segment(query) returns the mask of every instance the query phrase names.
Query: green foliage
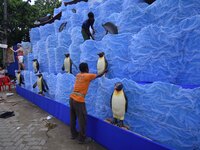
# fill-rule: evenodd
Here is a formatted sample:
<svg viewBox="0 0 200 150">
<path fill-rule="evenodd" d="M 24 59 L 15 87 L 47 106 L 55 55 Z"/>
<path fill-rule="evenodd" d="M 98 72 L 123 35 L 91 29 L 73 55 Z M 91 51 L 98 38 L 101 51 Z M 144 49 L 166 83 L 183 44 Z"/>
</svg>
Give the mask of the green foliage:
<svg viewBox="0 0 200 150">
<path fill-rule="evenodd" d="M 59 7 L 61 4 L 62 3 L 58 1 L 60 0 L 37 0 L 35 3 L 35 5 L 31 5 L 27 2 L 25 2 L 21 0 L 7 0 L 8 4 L 8 21 L 6 22 L 3 21 L 3 3 L 4 2 L 0 3 L 0 30 L 3 30 L 6 26 L 8 33 L 8 45 L 12 45 L 22 41 L 28 41 L 29 39 L 29 32 L 30 28 L 34 27 L 34 21 L 41 17 L 46 16 L 48 13 L 53 14 L 53 11 L 55 7 Z M 0 0 L 2 1 L 4 0 Z"/>
<path fill-rule="evenodd" d="M 36 2 L 35 0 L 35 5 L 34 5 L 36 8 L 38 13 L 38 17 L 43 17 L 47 15 L 48 14 L 53 14 L 53 10 L 61 5 L 61 2 L 58 0 L 37 0 Z"/>
<path fill-rule="evenodd" d="M 28 31 L 29 33 L 29 27 L 30 29 L 33 25 L 34 20 L 37 18 L 37 14 L 34 12 L 38 11 L 28 3 L 21 0 L 8 0 L 8 21 L 7 25 L 9 33 L 8 36 L 8 44 L 14 44 L 23 40 L 27 41 L 29 38 Z"/>
</svg>

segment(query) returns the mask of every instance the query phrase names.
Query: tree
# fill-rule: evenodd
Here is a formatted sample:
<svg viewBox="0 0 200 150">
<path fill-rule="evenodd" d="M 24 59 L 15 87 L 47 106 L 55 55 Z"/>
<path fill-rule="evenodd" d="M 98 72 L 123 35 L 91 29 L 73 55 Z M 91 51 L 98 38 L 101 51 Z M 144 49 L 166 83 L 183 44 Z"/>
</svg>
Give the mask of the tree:
<svg viewBox="0 0 200 150">
<path fill-rule="evenodd" d="M 29 29 L 32 25 L 33 27 L 33 22 L 37 16 L 37 14 L 33 13 L 37 10 L 35 8 L 31 6 L 28 2 L 24 2 L 21 0 L 7 0 L 8 10 L 8 20 L 7 22 L 3 21 L 2 15 L 0 15 L 2 21 L 0 23 L 0 30 L 3 30 L 6 26 L 7 30 L 8 45 L 12 45 L 23 40 L 28 40 L 28 35 Z M 0 14 L 3 14 L 3 9 L 2 9 L 4 4 L 1 4 L 1 9 Z"/>
<path fill-rule="evenodd" d="M 60 6 L 61 6 L 61 2 L 58 0 L 38 0 L 36 1 L 35 2 L 34 8 L 35 6 L 36 8 L 38 13 L 38 17 L 43 17 L 47 15 L 48 14 L 53 14 L 54 8 L 56 8 Z"/>
<path fill-rule="evenodd" d="M 49 13 L 53 14 L 52 13 L 55 7 L 58 7 L 62 3 L 58 1 L 60 0 L 39 0 L 35 2 L 35 5 L 30 5 L 27 0 L 27 2 L 25 2 L 21 0 L 7 0 L 8 4 L 8 21 L 6 22 L 3 21 L 3 3 L 0 3 L 0 15 L 1 13 L 0 18 L 1 22 L 0 23 L 0 34 L 6 25 L 8 32 L 7 36 L 8 38 L 8 45 L 10 45 L 10 46 L 22 41 L 29 41 L 29 32 L 30 28 L 34 27 L 34 21 L 38 19 L 40 17 L 44 16 Z"/>
<path fill-rule="evenodd" d="M 34 27 L 34 22 L 39 18 L 47 15 L 48 13 L 53 14 L 53 12 L 54 8 L 60 6 L 61 2 L 58 1 L 60 0 L 37 0 L 34 5 L 30 5 L 29 2 L 30 0 L 25 1 L 25 2 L 21 0 L 7 0 L 7 6 L 8 6 L 7 10 L 8 14 L 8 19 L 6 23 L 4 20 L 4 4 L 3 0 L 1 0 L 0 5 L 0 44 L 5 38 L 4 29 L 7 28 L 7 33 L 8 45 L 11 46 L 22 41 L 29 41 L 29 30 Z M 2 50 L 0 50 L 0 63 L 2 63 Z"/>
</svg>

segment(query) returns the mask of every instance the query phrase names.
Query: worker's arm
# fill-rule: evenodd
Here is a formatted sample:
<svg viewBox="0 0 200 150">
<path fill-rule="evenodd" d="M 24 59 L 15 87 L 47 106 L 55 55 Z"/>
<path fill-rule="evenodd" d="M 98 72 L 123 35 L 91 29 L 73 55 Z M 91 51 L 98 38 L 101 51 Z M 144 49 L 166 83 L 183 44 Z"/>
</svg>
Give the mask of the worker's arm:
<svg viewBox="0 0 200 150">
<path fill-rule="evenodd" d="M 95 40 L 92 34 L 91 36 L 92 40 Z"/>
<path fill-rule="evenodd" d="M 8 48 L 13 51 L 14 53 L 15 51 L 15 49 L 14 51 L 12 47 Z"/>
<path fill-rule="evenodd" d="M 93 31 L 92 35 L 93 34 L 95 34 L 95 31 L 93 25 L 91 27 Z"/>
<path fill-rule="evenodd" d="M 107 70 L 105 70 L 105 71 L 98 75 L 97 75 L 95 79 L 101 77 L 106 73 L 109 71 Z"/>
<path fill-rule="evenodd" d="M 13 52 L 17 52 L 21 50 L 20 49 L 14 50 L 12 49 L 14 48 L 10 48 Z"/>
<path fill-rule="evenodd" d="M 95 20 L 91 23 L 91 27 L 93 31 L 92 35 L 93 34 L 95 34 L 95 31 L 93 26 L 95 21 Z"/>
</svg>

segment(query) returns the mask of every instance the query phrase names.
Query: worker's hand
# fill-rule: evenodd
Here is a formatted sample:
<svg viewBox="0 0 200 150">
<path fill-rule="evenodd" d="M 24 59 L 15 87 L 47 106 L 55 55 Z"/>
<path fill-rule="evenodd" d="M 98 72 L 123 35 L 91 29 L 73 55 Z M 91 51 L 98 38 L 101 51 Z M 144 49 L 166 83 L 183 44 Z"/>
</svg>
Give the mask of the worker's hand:
<svg viewBox="0 0 200 150">
<path fill-rule="evenodd" d="M 93 36 L 91 35 L 92 40 L 95 40 Z"/>
<path fill-rule="evenodd" d="M 13 47 L 9 47 L 9 49 L 13 51 L 14 53 L 15 51 L 13 49 Z"/>
<path fill-rule="evenodd" d="M 92 34 L 94 35 L 96 31 L 94 29 Z"/>
<path fill-rule="evenodd" d="M 106 73 L 108 72 L 108 69 L 107 69 L 103 72 Z"/>
</svg>

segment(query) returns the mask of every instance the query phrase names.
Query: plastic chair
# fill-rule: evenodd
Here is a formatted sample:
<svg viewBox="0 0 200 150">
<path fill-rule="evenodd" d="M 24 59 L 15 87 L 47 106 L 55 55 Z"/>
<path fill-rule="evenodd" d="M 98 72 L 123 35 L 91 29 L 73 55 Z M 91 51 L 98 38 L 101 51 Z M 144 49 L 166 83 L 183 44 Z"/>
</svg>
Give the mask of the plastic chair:
<svg viewBox="0 0 200 150">
<path fill-rule="evenodd" d="M 10 78 L 7 76 L 5 76 L 4 79 L 4 84 L 3 85 L 5 86 L 5 90 L 7 85 L 9 89 L 10 92 L 11 90 L 11 86 L 14 85 L 15 87 L 15 83 L 11 82 Z"/>
<path fill-rule="evenodd" d="M 1 78 L 0 81 L 0 91 L 3 91 L 4 88 L 2 87 L 4 86 L 3 82 L 3 78 Z"/>
</svg>

